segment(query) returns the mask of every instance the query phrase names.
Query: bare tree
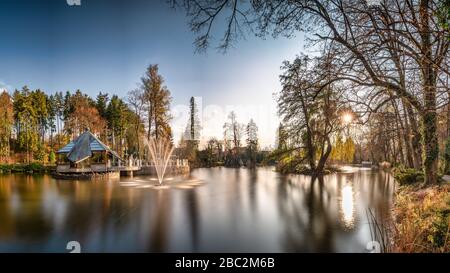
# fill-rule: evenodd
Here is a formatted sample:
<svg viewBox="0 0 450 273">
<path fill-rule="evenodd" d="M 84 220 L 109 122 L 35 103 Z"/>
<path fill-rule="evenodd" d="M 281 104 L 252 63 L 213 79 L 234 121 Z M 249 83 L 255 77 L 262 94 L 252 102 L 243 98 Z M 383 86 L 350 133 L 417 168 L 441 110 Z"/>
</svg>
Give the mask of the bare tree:
<svg viewBox="0 0 450 273">
<path fill-rule="evenodd" d="M 144 94 L 142 90 L 143 89 L 137 88 L 128 92 L 128 104 L 130 108 L 131 108 L 135 115 L 135 122 L 134 127 L 137 140 L 137 149 L 140 156 L 141 151 L 140 142 L 141 129 L 142 131 L 141 125 L 143 124 L 142 117 L 144 116 L 145 106 L 144 102 L 145 102 Z"/>
</svg>

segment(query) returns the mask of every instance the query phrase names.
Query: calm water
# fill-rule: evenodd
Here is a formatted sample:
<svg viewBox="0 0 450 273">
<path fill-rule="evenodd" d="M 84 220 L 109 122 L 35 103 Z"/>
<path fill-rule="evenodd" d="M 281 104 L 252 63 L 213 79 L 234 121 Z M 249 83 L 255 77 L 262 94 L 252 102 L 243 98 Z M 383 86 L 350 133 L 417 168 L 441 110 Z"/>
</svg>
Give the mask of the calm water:
<svg viewBox="0 0 450 273">
<path fill-rule="evenodd" d="M 82 252 L 365 252 L 365 246 L 371 239 L 370 225 L 366 214 L 369 207 L 382 218 L 387 216 L 390 209 L 394 187 L 393 179 L 387 174 L 382 172 L 350 168 L 347 173 L 326 176 L 323 181 L 312 182 L 308 177 L 296 175 L 281 175 L 268 168 L 260 168 L 256 170 L 219 168 L 194 170 L 188 179 L 194 181 L 201 180 L 203 184 L 173 186 L 165 189 L 154 189 L 147 185 L 154 182 L 145 177 L 125 178 L 120 181 L 96 182 L 56 180 L 49 176 L 0 175 L 0 252 L 66 252 L 66 242 L 74 240 L 81 242 Z"/>
</svg>

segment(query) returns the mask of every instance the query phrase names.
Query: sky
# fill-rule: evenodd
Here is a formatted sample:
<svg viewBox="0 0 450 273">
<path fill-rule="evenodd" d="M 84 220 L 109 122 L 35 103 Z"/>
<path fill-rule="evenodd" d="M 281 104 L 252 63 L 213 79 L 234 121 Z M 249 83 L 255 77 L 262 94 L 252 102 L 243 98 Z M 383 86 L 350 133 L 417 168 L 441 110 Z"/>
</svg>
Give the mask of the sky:
<svg viewBox="0 0 450 273">
<path fill-rule="evenodd" d="M 276 93 L 280 91 L 279 75 L 282 61 L 294 59 L 296 55 L 305 52 L 304 39 L 301 35 L 290 39 L 269 37 L 262 39 L 250 34 L 238 42 L 224 54 L 211 47 L 206 53 L 196 53 L 193 43 L 196 35 L 190 31 L 184 11 L 171 9 L 165 1 L 131 0 L 81 0 L 81 6 L 67 5 L 74 0 L 0 0 L 0 88 L 11 92 L 26 85 L 32 89 L 40 89 L 50 94 L 60 91 L 74 91 L 78 89 L 94 97 L 100 92 L 114 94 L 126 99 L 126 93 L 136 87 L 148 64 L 159 64 L 160 71 L 173 98 L 171 108 L 173 117 L 172 124 L 175 140 L 178 140 L 187 122 L 189 97 L 196 97 L 200 110 L 199 114 L 202 124 L 202 140 L 212 137 L 223 138 L 223 125 L 229 112 L 233 110 L 237 113 L 238 121 L 246 124 L 252 117 L 258 125 L 261 148 L 274 145 L 276 130 L 279 123 L 276 105 Z M 223 33 L 212 31 L 219 39 Z"/>
</svg>

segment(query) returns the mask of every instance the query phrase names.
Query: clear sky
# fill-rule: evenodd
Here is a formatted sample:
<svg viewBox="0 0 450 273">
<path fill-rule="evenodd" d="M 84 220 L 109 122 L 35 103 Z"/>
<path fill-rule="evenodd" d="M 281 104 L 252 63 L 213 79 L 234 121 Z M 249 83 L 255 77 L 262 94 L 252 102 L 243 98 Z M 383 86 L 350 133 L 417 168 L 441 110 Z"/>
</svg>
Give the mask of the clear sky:
<svg viewBox="0 0 450 273">
<path fill-rule="evenodd" d="M 280 90 L 279 77 L 282 60 L 291 60 L 304 49 L 302 37 L 287 39 L 282 38 L 262 40 L 251 35 L 239 42 L 224 55 L 211 48 L 204 54 L 196 54 L 193 44 L 195 36 L 189 29 L 184 11 L 170 9 L 165 1 L 133 0 L 81 0 L 81 6 L 69 6 L 65 0 L 0 0 L 0 89 L 11 91 L 26 85 L 33 89 L 39 88 L 50 94 L 57 91 L 80 90 L 94 97 L 101 91 L 125 98 L 128 91 L 135 88 L 148 64 L 158 64 L 173 98 L 172 104 L 174 137 L 178 139 L 187 121 L 186 111 L 190 96 L 200 97 L 202 103 L 203 139 L 212 136 L 223 138 L 222 126 L 229 111 L 235 109 L 240 122 L 247 123 L 250 118 L 254 118 L 259 128 L 261 146 L 273 145 L 278 121 L 274 94 Z"/>
</svg>

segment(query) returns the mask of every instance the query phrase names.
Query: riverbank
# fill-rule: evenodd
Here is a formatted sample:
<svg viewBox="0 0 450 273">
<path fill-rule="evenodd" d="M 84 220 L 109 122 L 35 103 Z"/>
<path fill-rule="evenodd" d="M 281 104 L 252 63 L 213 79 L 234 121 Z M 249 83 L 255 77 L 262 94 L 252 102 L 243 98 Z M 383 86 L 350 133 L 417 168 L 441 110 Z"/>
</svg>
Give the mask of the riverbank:
<svg viewBox="0 0 450 273">
<path fill-rule="evenodd" d="M 450 253 L 450 183 L 444 180 L 441 184 L 425 188 L 419 183 L 400 186 L 397 191 L 393 211 L 394 219 L 392 240 L 393 238 L 394 252 L 403 252 L 412 253 L 422 252 L 445 253 Z"/>
<path fill-rule="evenodd" d="M 276 166 L 276 171 L 281 173 L 284 174 L 292 174 L 305 175 L 309 176 L 313 174 L 312 170 L 306 165 L 300 165 L 296 166 L 288 165 L 283 165 L 279 164 L 277 165 Z M 344 172 L 345 171 L 341 168 L 345 165 L 339 166 L 329 165 L 324 168 L 322 175 L 326 175 L 336 173 Z"/>
<path fill-rule="evenodd" d="M 44 165 L 39 163 L 35 163 L 25 164 L 18 163 L 16 164 L 0 164 L 0 173 L 32 173 L 49 173 L 55 170 L 57 166 L 53 165 Z"/>
</svg>

